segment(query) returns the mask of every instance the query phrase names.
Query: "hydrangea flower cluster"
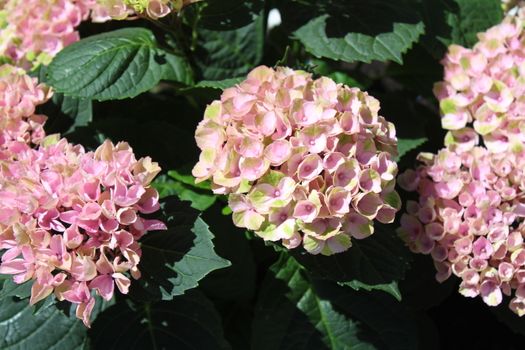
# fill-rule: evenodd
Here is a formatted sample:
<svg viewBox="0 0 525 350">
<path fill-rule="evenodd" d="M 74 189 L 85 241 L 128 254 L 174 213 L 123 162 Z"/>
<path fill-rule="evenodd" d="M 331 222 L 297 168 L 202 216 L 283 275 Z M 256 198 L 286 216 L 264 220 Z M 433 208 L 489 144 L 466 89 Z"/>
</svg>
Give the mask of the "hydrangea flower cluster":
<svg viewBox="0 0 525 350">
<path fill-rule="evenodd" d="M 438 281 L 445 281 L 452 273 L 461 278 L 460 293 L 469 297 L 481 296 L 487 305 L 496 306 L 502 302 L 502 294 L 510 296 L 515 289 L 515 294 L 509 307 L 520 316 L 525 315 L 525 245 L 523 239 L 525 231 L 525 155 L 512 153 L 493 153 L 482 147 L 475 147 L 459 154 L 448 149 L 443 149 L 436 155 L 420 154 L 419 159 L 424 163 L 415 171 L 409 170 L 399 176 L 399 184 L 406 190 L 417 190 L 420 196 L 418 203 L 410 200 L 407 204 L 407 213 L 402 216 L 400 232 L 413 252 L 432 255 L 437 272 L 436 277 Z"/>
<path fill-rule="evenodd" d="M 14 64 L 25 69 L 29 69 L 40 64 L 49 64 L 52 58 L 67 45 L 79 40 L 79 34 L 75 28 L 83 21 L 88 18 L 93 0 L 5 0 L 0 2 L 0 56 L 4 56 Z"/>
<path fill-rule="evenodd" d="M 0 71 L 0 159 L 8 159 L 13 154 L 28 147 L 28 145 L 40 143 L 45 136 L 43 125 L 46 119 L 45 116 L 35 114 L 35 107 L 46 102 L 51 97 L 52 93 L 48 87 L 38 83 L 36 78 L 32 78 L 26 75 L 24 70 L 8 65 L 1 65 Z"/>
<path fill-rule="evenodd" d="M 373 219 L 386 223 L 392 222 L 400 206 L 400 199 L 394 189 L 397 166 L 393 159 L 398 150 L 394 125 L 378 115 L 379 102 L 365 92 L 339 84 L 325 77 L 314 80 L 309 73 L 282 67 L 275 70 L 262 66 L 253 70 L 244 82 L 224 91 L 220 100 L 209 105 L 196 133 L 196 141 L 202 152 L 198 163 L 192 171 L 198 182 L 211 178 L 214 193 L 228 194 L 235 225 L 252 230 L 266 241 L 280 241 L 290 250 L 302 244 L 309 253 L 329 255 L 347 250 L 351 245 L 351 238 L 361 239 L 373 234 Z"/>
<path fill-rule="evenodd" d="M 42 64 L 47 65 L 60 50 L 80 39 L 77 29 L 81 22 L 90 19 L 94 22 L 105 22 L 112 19 L 120 20 L 139 15 L 155 19 L 163 17 L 174 11 L 178 12 L 185 6 L 201 0 L 1 0 L 0 5 L 0 57 L 7 59 L 10 63 L 28 70 Z"/>
<path fill-rule="evenodd" d="M 93 17 L 95 21 L 104 21 L 110 19 L 122 20 L 131 17 L 129 16 L 143 15 L 153 19 L 163 18 L 172 12 L 179 12 L 183 7 L 201 0 L 94 0 L 98 3 L 93 8 Z"/>
<path fill-rule="evenodd" d="M 455 149 L 457 142 L 465 144 L 462 140 L 471 139 L 474 132 L 482 136 L 485 146 L 492 152 L 523 152 L 525 140 L 525 122 L 523 115 L 525 104 L 523 97 L 525 90 L 525 69 L 523 53 L 524 45 L 523 16 L 509 16 L 501 23 L 478 35 L 480 41 L 471 49 L 452 44 L 443 62 L 444 68 L 444 81 L 435 85 L 435 93 L 440 101 L 443 128 L 450 130 L 445 141 L 445 145 Z"/>
<path fill-rule="evenodd" d="M 142 251 L 137 241 L 148 231 L 165 229 L 165 225 L 157 220 L 148 219 L 143 216 L 155 212 L 159 207 L 159 194 L 149 185 L 161 168 L 148 157 L 137 160 L 128 144 L 122 142 L 115 145 L 107 141 L 94 152 L 87 152 L 80 146 L 73 145 L 55 135 L 44 136 L 42 128 L 45 117 L 33 115 L 35 106 L 45 101 L 49 96 L 48 90 L 15 68 L 2 66 L 0 78 L 0 215 L 0 250 L 4 250 L 0 265 L 0 274 L 11 274 L 16 284 L 32 281 L 30 304 L 34 304 L 54 293 L 57 299 L 77 304 L 77 315 L 88 327 L 95 300 L 91 291 L 95 291 L 106 300 L 112 299 L 115 286 L 123 293 L 127 293 L 131 282 L 129 277 L 140 278 L 139 264 Z"/>
<path fill-rule="evenodd" d="M 402 216 L 399 233 L 413 252 L 432 255 L 437 272 L 436 278 L 440 283 L 453 274 L 461 278 L 460 293 L 468 297 L 481 296 L 484 302 L 491 306 L 500 305 L 504 295 L 512 297 L 509 308 L 520 316 L 525 315 L 525 246 L 523 239 L 525 232 L 525 151 L 523 147 L 525 122 L 522 111 L 525 106 L 522 95 L 525 90 L 522 27 L 522 10 L 509 17 L 500 24 L 478 35 L 480 40 L 471 50 L 455 45 L 451 46 L 445 60 L 445 81 L 436 85 L 435 91 L 441 105 L 443 127 L 450 130 L 445 139 L 445 147 L 436 155 L 421 153 L 418 157 L 422 164 L 415 170 L 408 170 L 399 176 L 399 185 L 406 190 L 419 192 L 419 202 L 407 201 L 407 213 Z"/>
</svg>

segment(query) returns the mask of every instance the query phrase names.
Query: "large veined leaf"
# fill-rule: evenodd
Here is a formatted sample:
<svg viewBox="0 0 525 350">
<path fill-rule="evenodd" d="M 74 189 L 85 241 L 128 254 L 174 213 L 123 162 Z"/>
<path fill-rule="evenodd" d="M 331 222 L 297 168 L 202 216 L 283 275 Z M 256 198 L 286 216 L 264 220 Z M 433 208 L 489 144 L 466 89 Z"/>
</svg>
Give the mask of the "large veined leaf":
<svg viewBox="0 0 525 350">
<path fill-rule="evenodd" d="M 233 77 L 243 76 L 250 70 L 260 63 L 263 54 L 264 32 L 264 16 L 259 14 L 254 21 L 240 28 L 236 29 L 223 31 L 203 29 L 197 31 L 198 40 L 195 55 L 195 60 L 197 65 L 201 71 L 202 78 L 208 81 L 229 79 Z"/>
<path fill-rule="evenodd" d="M 375 347 L 363 339 L 366 335 L 359 322 L 350 319 L 340 312 L 335 310 L 330 301 L 319 297 L 313 289 L 302 267 L 292 258 L 288 258 L 283 255 L 277 263 L 273 265 L 265 281 L 257 303 L 254 319 L 252 342 L 252 349 L 352 349 L 374 349 Z"/>
<path fill-rule="evenodd" d="M 76 128 L 86 126 L 92 121 L 93 113 L 92 101 L 89 99 L 82 99 L 64 95 L 60 93 L 54 92 L 51 100 L 45 104 L 38 107 L 38 112 L 46 115 L 50 118 L 46 122 L 46 133 L 69 133 L 75 131 Z M 38 78 L 40 82 L 47 83 L 47 66 L 40 66 L 35 74 L 38 74 Z"/>
<path fill-rule="evenodd" d="M 402 64 L 402 54 L 408 50 L 424 31 L 424 24 L 420 22 L 414 24 L 408 23 L 393 23 L 392 31 L 383 33 L 373 36 L 360 33 L 349 33 L 342 37 L 328 37 L 326 31 L 326 26 L 329 15 L 325 14 L 313 19 L 302 27 L 295 31 L 294 36 L 300 40 L 305 47 L 307 51 L 318 57 L 323 57 L 350 62 L 358 61 L 365 62 L 370 62 L 374 60 L 381 61 L 394 61 Z"/>
<path fill-rule="evenodd" d="M 48 307 L 39 311 L 37 314 L 33 314 L 33 308 L 29 305 L 27 300 L 21 300 L 19 301 L 14 298 L 5 298 L 0 301 L 0 348 L 4 350 L 23 350 L 27 349 L 36 350 L 58 350 L 81 349 L 88 349 L 87 331 L 83 323 L 72 315 L 68 317 L 61 311 L 54 307 Z"/>
<path fill-rule="evenodd" d="M 153 300 L 171 300 L 175 296 L 183 294 L 187 290 L 197 287 L 200 280 L 212 271 L 230 266 L 230 262 L 217 255 L 214 250 L 213 235 L 209 230 L 207 224 L 198 216 L 199 212 L 191 208 L 188 203 L 169 197 L 166 201 L 163 211 L 167 220 L 168 230 L 149 233 L 141 240 L 142 254 L 140 267 L 142 274 L 142 278 L 132 285 L 132 296 L 138 299 Z"/>
<path fill-rule="evenodd" d="M 93 349 L 124 349 L 128 350 L 137 349 L 177 349 L 181 350 L 192 349 L 229 349 L 229 344 L 224 340 L 220 317 L 211 302 L 199 292 L 192 291 L 169 302 L 162 302 L 133 305 L 126 303 L 119 303 L 111 307 L 101 314 L 93 325 L 90 335 Z"/>
<path fill-rule="evenodd" d="M 325 278 L 340 282 L 359 281 L 362 285 L 382 285 L 403 279 L 405 271 L 408 267 L 409 255 L 404 245 L 388 226 L 374 222 L 375 232 L 372 236 L 361 240 L 353 239 L 351 248 L 345 252 L 328 256 L 314 255 L 298 251 L 293 253 L 297 260 L 317 278 Z"/>
<path fill-rule="evenodd" d="M 47 72 L 47 82 L 57 91 L 69 96 L 99 100 L 105 100 L 131 98 L 154 87 L 162 79 L 170 80 L 185 84 L 191 84 L 192 80 L 191 68 L 184 58 L 169 53 L 159 48 L 151 31 L 143 28 L 125 28 L 119 30 L 95 35 L 82 40 L 67 47 L 56 56 L 50 65 Z"/>
</svg>

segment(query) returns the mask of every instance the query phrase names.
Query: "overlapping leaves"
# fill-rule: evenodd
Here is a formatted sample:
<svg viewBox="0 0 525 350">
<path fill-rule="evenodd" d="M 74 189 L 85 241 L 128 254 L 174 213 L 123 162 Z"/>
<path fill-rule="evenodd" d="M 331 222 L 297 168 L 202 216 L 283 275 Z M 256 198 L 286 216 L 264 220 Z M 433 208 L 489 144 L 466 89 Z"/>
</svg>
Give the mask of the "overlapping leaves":
<svg viewBox="0 0 525 350">
<path fill-rule="evenodd" d="M 189 207 L 189 203 L 182 202 L 170 196 L 164 202 L 163 215 L 167 220 L 168 230 L 150 233 L 141 240 L 141 245 L 143 254 L 140 267 L 142 272 L 142 278 L 132 285 L 132 297 L 141 300 L 170 300 L 174 297 L 182 294 L 187 290 L 197 287 L 199 281 L 212 271 L 230 266 L 230 262 L 220 257 L 214 252 L 213 235 L 209 230 L 207 225 L 199 216 L 199 212 Z"/>
<path fill-rule="evenodd" d="M 256 307 L 255 322 L 253 326 L 253 339 L 254 349 L 400 349 L 417 349 L 417 328 L 410 312 L 399 306 L 395 300 L 383 294 L 357 292 L 347 287 L 339 287 L 333 283 L 314 279 L 294 259 L 283 256 L 270 270 L 266 278 Z M 382 304 L 382 314 L 371 315 L 366 313 L 367 308 L 371 308 L 374 303 Z"/>
</svg>

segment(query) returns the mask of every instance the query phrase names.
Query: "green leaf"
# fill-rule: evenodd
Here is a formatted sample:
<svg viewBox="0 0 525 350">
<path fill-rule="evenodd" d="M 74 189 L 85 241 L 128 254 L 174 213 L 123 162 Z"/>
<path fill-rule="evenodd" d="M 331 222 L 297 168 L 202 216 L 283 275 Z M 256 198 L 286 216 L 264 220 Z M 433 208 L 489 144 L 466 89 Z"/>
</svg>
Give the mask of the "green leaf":
<svg viewBox="0 0 525 350">
<path fill-rule="evenodd" d="M 138 282 L 132 284 L 131 291 L 133 297 L 142 300 L 171 300 L 175 296 L 183 294 L 187 290 L 197 287 L 200 280 L 212 271 L 230 266 L 230 262 L 217 255 L 214 250 L 213 235 L 209 230 L 207 224 L 198 216 L 199 212 L 189 207 L 187 203 L 179 201 L 173 198 L 167 198 L 164 203 L 163 216 L 167 218 L 168 230 L 149 233 L 141 239 L 142 256 L 140 266 L 142 277 Z"/>
<path fill-rule="evenodd" d="M 220 317 L 212 304 L 207 298 L 197 291 L 192 291 L 184 295 L 180 296 L 169 302 L 159 302 L 151 304 L 142 304 L 135 306 L 128 303 L 118 303 L 105 311 L 98 317 L 90 332 L 90 336 L 94 349 L 102 349 L 106 350 L 113 349 L 137 350 L 148 349 L 229 349 L 230 347 L 224 338 Z"/>
<path fill-rule="evenodd" d="M 217 30 L 224 30 L 233 29 L 245 26 L 254 21 L 264 7 L 264 0 L 231 0 L 227 1 L 221 0 L 207 0 L 207 1 L 194 5 L 198 14 L 199 26 L 203 28 Z"/>
<path fill-rule="evenodd" d="M 87 330 L 80 320 L 76 319 L 73 314 L 68 317 L 61 311 L 54 307 L 48 307 L 41 310 L 36 314 L 33 314 L 32 308 L 26 300 L 17 301 L 13 298 L 5 298 L 0 301 L 0 340 L 0 348 L 4 350 L 20 350 L 29 349 L 33 350 L 88 349 Z"/>
<path fill-rule="evenodd" d="M 398 301 L 402 301 L 402 297 L 397 281 L 394 281 L 388 284 L 369 285 L 356 280 L 352 281 L 339 283 L 340 285 L 347 286 L 357 291 L 362 290 L 370 291 L 374 290 L 378 290 L 383 291 L 395 297 Z"/>
<path fill-rule="evenodd" d="M 408 267 L 409 254 L 403 243 L 395 234 L 390 227 L 374 222 L 375 232 L 372 236 L 361 240 L 353 239 L 351 248 L 345 252 L 329 256 L 319 256 L 296 250 L 291 252 L 298 260 L 315 278 L 325 278 L 340 282 L 356 281 L 370 286 L 375 285 L 388 284 L 403 279 L 405 272 Z"/>
<path fill-rule="evenodd" d="M 5 280 L 0 291 L 0 300 L 7 299 L 14 297 L 21 299 L 26 299 L 30 297 L 31 293 L 32 282 L 30 281 L 21 284 L 17 284 L 12 280 L 12 276 L 8 276 Z M 6 274 L 2 276 L 7 276 Z"/>
<path fill-rule="evenodd" d="M 335 60 L 340 60 L 348 62 L 360 61 L 368 63 L 373 60 L 382 61 L 394 61 L 402 64 L 402 54 L 406 52 L 417 40 L 424 31 L 424 26 L 421 21 L 415 24 L 403 23 L 394 23 L 392 31 L 373 36 L 360 33 L 348 33 L 342 38 L 328 38 L 326 31 L 326 27 L 329 16 L 325 14 L 313 19 L 303 26 L 294 32 L 294 36 L 305 46 L 306 50 L 318 58 L 325 57 Z"/>
<path fill-rule="evenodd" d="M 234 30 L 218 31 L 203 29 L 199 29 L 197 33 L 198 40 L 195 55 L 195 60 L 197 65 L 201 72 L 202 79 L 216 81 L 242 76 L 259 64 L 262 61 L 264 37 L 264 16 L 260 15 L 252 22 L 243 27 Z"/>
<path fill-rule="evenodd" d="M 477 37 L 477 33 L 484 31 L 490 27 L 495 25 L 501 23 L 503 16 L 502 6 L 500 0 L 453 0 L 458 8 L 449 8 L 446 12 L 446 21 L 451 28 L 450 34 L 450 38 L 440 38 L 441 41 L 447 45 L 454 44 L 462 45 L 467 47 L 471 47 L 478 41 Z"/>
<path fill-rule="evenodd" d="M 241 82 L 246 78 L 242 77 L 239 77 L 237 78 L 232 78 L 221 80 L 216 81 L 210 80 L 203 80 L 197 83 L 193 88 L 207 88 L 218 89 L 223 90 L 232 87 Z"/>
<path fill-rule="evenodd" d="M 184 184 L 189 185 L 193 187 L 208 190 L 212 189 L 211 188 L 209 181 L 202 182 L 198 183 L 195 182 L 195 178 L 191 175 L 183 174 L 183 173 L 176 170 L 170 170 L 169 172 L 168 170 L 168 175 L 175 180 L 176 180 Z"/>
<path fill-rule="evenodd" d="M 92 100 L 76 98 L 56 93 L 53 96 L 53 101 L 56 105 L 60 106 L 61 112 L 73 119 L 73 122 L 69 129 L 66 133 L 74 131 L 77 127 L 81 127 L 86 126 L 91 122 L 93 117 Z"/>
<path fill-rule="evenodd" d="M 33 314 L 38 315 L 48 308 L 56 305 L 57 301 L 56 297 L 53 294 L 33 305 Z"/>
<path fill-rule="evenodd" d="M 190 202 L 192 207 L 198 210 L 203 211 L 209 208 L 216 202 L 217 198 L 209 189 L 206 189 L 206 184 L 190 185 L 187 180 L 180 181 L 164 176 L 158 176 L 152 184 L 158 191 L 161 198 L 175 195 L 181 200 Z M 180 176 L 178 179 L 182 179 Z"/>
<path fill-rule="evenodd" d="M 47 81 L 56 91 L 68 96 L 99 100 L 106 100 L 131 98 L 154 87 L 162 79 L 166 79 L 189 85 L 192 81 L 191 68 L 184 58 L 176 56 L 164 51 L 158 47 L 155 38 L 150 30 L 142 28 L 126 28 L 118 30 L 95 35 L 82 40 L 67 47 L 56 56 L 50 65 L 47 72 Z"/>
<path fill-rule="evenodd" d="M 46 129 L 47 133 L 56 133 L 66 134 L 75 131 L 76 128 L 86 126 L 92 121 L 93 115 L 92 101 L 88 99 L 81 99 L 63 95 L 55 91 L 50 101 L 44 105 L 39 107 L 39 112 L 50 117 L 46 124 Z M 38 75 L 39 82 L 47 83 L 47 67 L 40 65 L 35 73 Z"/>
<path fill-rule="evenodd" d="M 399 138 L 398 141 L 398 155 L 396 159 L 394 160 L 398 161 L 407 153 L 412 150 L 417 148 L 425 143 L 428 139 L 426 138 L 409 139 Z"/>
<path fill-rule="evenodd" d="M 215 271 L 206 277 L 200 284 L 199 288 L 215 300 L 228 300 L 236 303 L 242 301 L 251 302 L 256 292 L 257 267 L 255 263 L 250 243 L 244 234 L 245 230 L 234 226 L 231 217 L 222 215 L 221 210 L 222 203 L 218 202 L 210 208 L 202 213 L 202 217 L 216 235 L 214 242 L 216 252 L 221 256 L 231 261 L 231 267 Z"/>
<path fill-rule="evenodd" d="M 356 291 L 349 288 L 338 286 L 330 281 L 322 280 L 312 280 L 313 287 L 319 297 L 330 301 L 334 307 L 341 312 L 352 316 L 352 318 L 361 322 L 376 336 L 381 343 L 373 342 L 381 349 L 399 350 L 418 349 L 424 349 L 419 344 L 418 334 L 423 326 L 419 324 L 418 317 L 412 310 L 403 304 L 381 292 L 375 291 L 368 292 L 360 291 Z"/>
<path fill-rule="evenodd" d="M 351 87 L 356 87 L 364 90 L 365 86 L 344 72 L 333 69 L 326 61 L 316 59 L 312 62 L 315 66 L 314 72 L 320 75 L 326 76 L 332 79 L 337 83 L 344 84 Z"/>
<path fill-rule="evenodd" d="M 360 323 L 349 318 L 335 309 L 331 302 L 318 296 L 301 266 L 292 258 L 288 258 L 283 255 L 279 261 L 271 267 L 267 277 L 263 283 L 263 287 L 256 305 L 252 337 L 252 349 L 360 349 L 375 349 L 373 345 L 364 340 L 367 335 Z"/>
</svg>

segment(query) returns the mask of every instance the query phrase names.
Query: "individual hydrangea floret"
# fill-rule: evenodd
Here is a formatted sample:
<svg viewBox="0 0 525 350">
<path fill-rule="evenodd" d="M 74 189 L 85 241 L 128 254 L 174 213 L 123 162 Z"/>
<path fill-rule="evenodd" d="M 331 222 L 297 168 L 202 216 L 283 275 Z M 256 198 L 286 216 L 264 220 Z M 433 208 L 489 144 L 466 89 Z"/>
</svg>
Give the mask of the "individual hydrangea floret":
<svg viewBox="0 0 525 350">
<path fill-rule="evenodd" d="M 77 315 L 88 327 L 90 315 L 96 302 L 91 290 L 107 300 L 112 298 L 116 286 L 121 293 L 127 293 L 131 282 L 129 277 L 140 278 L 139 264 L 142 250 L 137 242 L 147 231 L 165 229 L 165 225 L 158 220 L 148 219 L 144 216 L 159 210 L 159 194 L 149 185 L 160 169 L 149 157 L 136 160 L 132 150 L 127 143 L 112 144 L 108 140 L 94 152 L 87 152 L 80 146 L 75 146 L 54 136 L 48 136 L 37 149 L 28 148 L 16 154 L 16 159 L 0 160 L 0 249 L 4 250 L 0 266 L 0 273 L 13 275 L 14 282 L 20 284 L 28 281 L 32 283 L 30 304 L 35 304 L 53 293 L 58 300 L 66 300 L 77 305 Z"/>
<path fill-rule="evenodd" d="M 351 245 L 351 238 L 361 239 L 371 235 L 374 230 L 372 221 L 376 219 L 384 223 L 391 223 L 400 205 L 399 195 L 394 191 L 397 166 L 393 159 L 397 151 L 397 142 L 394 125 L 378 115 L 379 102 L 365 92 L 339 84 L 325 77 L 314 80 L 310 74 L 282 67 L 275 70 L 262 66 L 253 70 L 243 82 L 232 88 L 225 90 L 220 100 L 209 105 L 196 132 L 196 141 L 201 151 L 200 160 L 192 171 L 198 182 L 211 179 L 214 193 L 228 194 L 235 225 L 252 230 L 266 241 L 280 241 L 289 249 L 302 245 L 309 253 L 329 255 L 347 250 Z"/>
<path fill-rule="evenodd" d="M 418 157 L 423 164 L 415 170 L 409 170 L 400 175 L 398 179 L 400 186 L 409 191 L 418 191 L 419 202 L 407 201 L 407 212 L 401 218 L 400 234 L 414 253 L 431 254 L 437 271 L 436 278 L 440 283 L 453 274 L 461 278 L 460 293 L 468 297 L 480 296 L 487 305 L 495 306 L 501 303 L 504 295 L 511 296 L 510 309 L 520 316 L 525 315 L 525 246 L 523 240 L 525 232 L 525 155 L 510 152 L 502 153 L 493 153 L 483 147 L 475 147 L 459 154 L 449 149 L 443 149 L 436 155 L 423 153 Z"/>
<path fill-rule="evenodd" d="M 522 10 L 517 15 L 508 17 L 501 23 L 478 35 L 479 42 L 471 49 L 452 44 L 443 62 L 444 68 L 444 81 L 436 84 L 434 91 L 440 102 L 443 128 L 450 130 L 444 144 L 450 148 L 461 147 L 468 150 L 478 143 L 472 141 L 480 136 L 488 150 L 495 153 L 508 151 L 519 152 L 524 151 L 525 137 L 525 120 L 522 113 L 525 108 L 525 66 L 523 56 L 525 35 Z"/>
<path fill-rule="evenodd" d="M 521 0 L 501 0 L 502 6 L 503 11 L 506 13 L 511 13 L 518 10 L 521 6 L 522 7 L 525 2 Z"/>
<path fill-rule="evenodd" d="M 79 40 L 79 34 L 76 29 L 81 22 L 89 17 L 90 9 L 94 0 L 5 0 L 0 2 L 0 55 L 7 59 L 15 65 L 27 69 L 33 68 L 41 64 L 47 65 L 56 54 L 65 47 L 74 42 Z"/>
<path fill-rule="evenodd" d="M 172 12 L 179 12 L 183 7 L 201 0 L 95 0 L 96 4 L 92 7 L 93 11 L 92 17 L 94 21 L 100 22 L 105 21 L 110 19 L 121 20 L 138 16 L 146 16 L 152 19 L 158 19 L 166 16 Z"/>
<path fill-rule="evenodd" d="M 49 88 L 42 84 L 38 84 L 37 79 L 28 76 L 24 70 L 8 65 L 2 65 L 0 68 L 0 159 L 6 159 L 32 144 L 34 145 L 40 143 L 45 136 L 43 127 L 46 117 L 42 115 L 35 114 L 35 108 L 39 105 L 44 103 L 51 97 L 52 93 Z"/>
</svg>

